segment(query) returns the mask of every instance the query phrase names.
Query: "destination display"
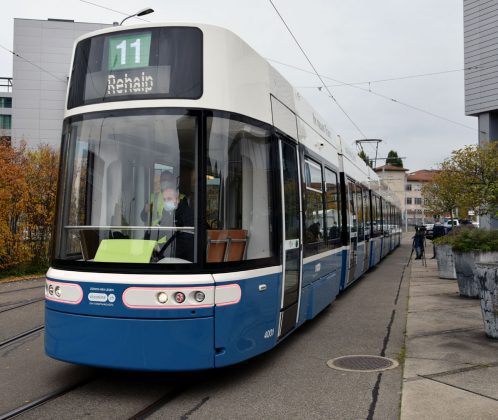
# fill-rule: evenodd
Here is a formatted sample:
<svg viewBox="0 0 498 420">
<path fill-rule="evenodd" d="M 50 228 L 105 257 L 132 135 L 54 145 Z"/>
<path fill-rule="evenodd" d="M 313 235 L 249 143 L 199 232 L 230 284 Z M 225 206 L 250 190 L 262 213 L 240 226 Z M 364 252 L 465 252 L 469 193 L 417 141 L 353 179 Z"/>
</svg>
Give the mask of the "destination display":
<svg viewBox="0 0 498 420">
<path fill-rule="evenodd" d="M 76 47 L 68 101 L 68 109 L 83 105 L 112 101 L 159 98 L 196 99 L 202 96 L 202 33 L 198 28 L 184 27 L 169 27 L 165 28 L 148 28 L 146 32 L 142 30 L 126 31 L 101 35 L 81 41 Z"/>
</svg>

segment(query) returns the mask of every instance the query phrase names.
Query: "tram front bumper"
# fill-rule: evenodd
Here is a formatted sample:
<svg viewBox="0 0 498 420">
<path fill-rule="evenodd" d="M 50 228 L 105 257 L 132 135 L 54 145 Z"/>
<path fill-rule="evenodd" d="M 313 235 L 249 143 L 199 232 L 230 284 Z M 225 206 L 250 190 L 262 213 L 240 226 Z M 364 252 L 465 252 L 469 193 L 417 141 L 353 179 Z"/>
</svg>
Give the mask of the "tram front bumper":
<svg viewBox="0 0 498 420">
<path fill-rule="evenodd" d="M 186 319 L 146 319 L 112 318 L 72 314 L 45 308 L 45 352 L 52 358 L 77 364 L 108 368 L 155 371 L 182 371 L 214 368 L 214 317 L 206 317 Z"/>
</svg>

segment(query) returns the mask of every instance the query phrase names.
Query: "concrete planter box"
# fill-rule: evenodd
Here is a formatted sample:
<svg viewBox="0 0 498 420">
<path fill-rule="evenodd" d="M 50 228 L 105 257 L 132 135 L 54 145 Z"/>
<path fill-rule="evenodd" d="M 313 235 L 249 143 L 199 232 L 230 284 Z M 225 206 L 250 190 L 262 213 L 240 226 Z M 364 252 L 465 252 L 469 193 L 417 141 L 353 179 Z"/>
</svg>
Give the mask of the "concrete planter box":
<svg viewBox="0 0 498 420">
<path fill-rule="evenodd" d="M 456 273 L 454 256 L 452 249 L 450 245 L 436 245 L 436 254 L 438 270 L 439 277 L 445 279 L 457 279 Z"/>
<path fill-rule="evenodd" d="M 455 250 L 454 255 L 456 273 L 460 296 L 471 298 L 479 298 L 479 282 L 475 279 L 476 263 L 481 262 L 485 263 L 498 261 L 498 253 L 474 251 L 468 252 L 456 252 Z"/>
<path fill-rule="evenodd" d="M 477 263 L 476 266 L 475 278 L 479 285 L 479 294 L 485 332 L 488 337 L 498 339 L 498 262 L 493 263 Z"/>
</svg>

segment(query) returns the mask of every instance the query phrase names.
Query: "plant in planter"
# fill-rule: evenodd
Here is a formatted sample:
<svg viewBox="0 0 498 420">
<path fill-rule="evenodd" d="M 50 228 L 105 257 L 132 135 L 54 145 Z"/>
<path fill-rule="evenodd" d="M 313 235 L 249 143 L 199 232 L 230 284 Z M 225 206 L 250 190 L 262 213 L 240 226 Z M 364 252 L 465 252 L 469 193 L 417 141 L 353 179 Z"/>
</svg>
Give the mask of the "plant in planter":
<svg viewBox="0 0 498 420">
<path fill-rule="evenodd" d="M 452 236 L 452 247 L 455 259 L 455 265 L 460 296 L 472 298 L 479 298 L 479 284 L 474 278 L 476 271 L 476 263 L 481 262 L 498 262 L 498 231 L 494 230 L 490 231 L 481 229 L 461 229 Z"/>
<path fill-rule="evenodd" d="M 498 339 L 498 262 L 493 263 L 476 263 L 476 280 L 479 284 L 480 288 L 480 301 L 486 335 L 491 338 Z"/>
</svg>

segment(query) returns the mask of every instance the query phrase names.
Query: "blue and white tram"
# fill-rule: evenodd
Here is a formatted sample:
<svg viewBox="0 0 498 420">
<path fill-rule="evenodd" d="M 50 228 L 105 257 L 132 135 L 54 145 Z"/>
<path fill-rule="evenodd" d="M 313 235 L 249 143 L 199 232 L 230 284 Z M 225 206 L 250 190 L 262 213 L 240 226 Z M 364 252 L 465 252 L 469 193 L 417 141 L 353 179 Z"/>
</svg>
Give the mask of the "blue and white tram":
<svg viewBox="0 0 498 420">
<path fill-rule="evenodd" d="M 271 66 L 239 38 L 227 30 L 207 25 L 176 24 L 115 27 L 85 35 L 76 41 L 65 112 L 58 194 L 51 263 L 46 282 L 46 353 L 53 358 L 74 363 L 112 368 L 165 371 L 205 369 L 231 365 L 271 349 L 306 321 L 314 317 L 335 299 L 336 295 L 399 244 L 399 211 L 380 185 L 377 176 L 339 142 L 319 116 Z"/>
</svg>

